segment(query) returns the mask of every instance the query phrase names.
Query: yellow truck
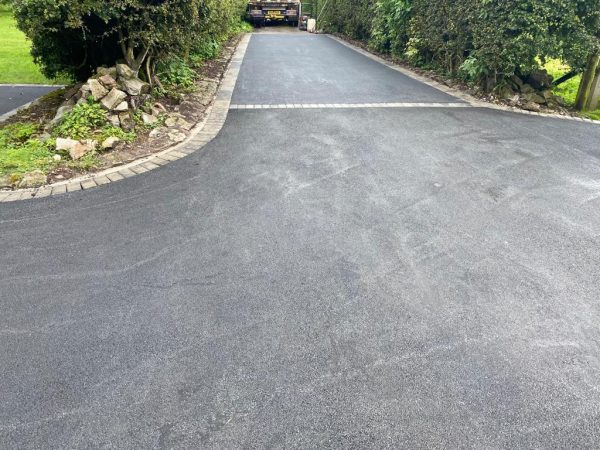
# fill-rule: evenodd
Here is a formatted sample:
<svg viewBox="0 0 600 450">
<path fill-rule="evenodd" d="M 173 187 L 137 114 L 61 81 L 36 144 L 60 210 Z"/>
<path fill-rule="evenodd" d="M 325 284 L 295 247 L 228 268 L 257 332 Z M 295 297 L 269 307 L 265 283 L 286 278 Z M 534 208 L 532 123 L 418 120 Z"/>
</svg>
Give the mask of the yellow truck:
<svg viewBox="0 0 600 450">
<path fill-rule="evenodd" d="M 297 26 L 301 17 L 302 11 L 302 6 L 299 0 L 286 1 L 270 0 L 252 0 L 248 3 L 247 12 L 247 18 L 249 22 L 258 27 L 271 23 L 281 22 L 290 24 L 292 26 Z"/>
</svg>

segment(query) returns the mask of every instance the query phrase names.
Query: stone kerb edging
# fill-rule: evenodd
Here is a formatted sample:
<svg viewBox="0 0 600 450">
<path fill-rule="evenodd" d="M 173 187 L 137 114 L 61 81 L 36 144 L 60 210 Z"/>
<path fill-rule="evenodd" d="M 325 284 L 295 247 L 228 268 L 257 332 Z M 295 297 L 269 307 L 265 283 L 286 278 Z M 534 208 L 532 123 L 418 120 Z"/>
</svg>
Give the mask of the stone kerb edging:
<svg viewBox="0 0 600 450">
<path fill-rule="evenodd" d="M 77 191 L 90 189 L 113 182 L 119 181 L 157 168 L 168 163 L 182 158 L 200 149 L 215 138 L 222 128 L 227 117 L 233 92 L 239 73 L 251 36 L 250 34 L 245 34 L 240 41 L 230 61 L 212 104 L 207 110 L 205 118 L 194 127 L 186 140 L 172 147 L 152 155 L 141 158 L 127 164 L 107 169 L 100 172 L 79 177 L 32 189 L 24 189 L 12 191 L 0 191 L 0 202 L 7 202 L 52 196 Z"/>
<path fill-rule="evenodd" d="M 553 118 L 572 121 L 583 122 L 600 125 L 600 121 L 581 117 L 566 116 L 559 114 L 529 111 L 514 107 L 485 102 L 457 89 L 451 88 L 443 84 L 421 75 L 411 70 L 393 63 L 348 42 L 343 39 L 333 35 L 326 35 L 341 44 L 367 57 L 422 83 L 469 103 L 472 107 L 477 107 L 498 110 L 513 112 L 521 114 Z"/>
</svg>

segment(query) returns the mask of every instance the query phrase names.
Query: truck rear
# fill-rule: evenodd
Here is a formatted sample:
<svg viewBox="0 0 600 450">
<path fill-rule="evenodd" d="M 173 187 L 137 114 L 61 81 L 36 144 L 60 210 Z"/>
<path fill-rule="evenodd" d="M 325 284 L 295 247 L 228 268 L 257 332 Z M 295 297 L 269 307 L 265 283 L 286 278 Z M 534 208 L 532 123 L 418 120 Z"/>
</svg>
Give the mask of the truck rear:
<svg viewBox="0 0 600 450">
<path fill-rule="evenodd" d="M 301 2 L 298 0 L 287 1 L 267 0 L 251 0 L 248 5 L 247 12 L 247 18 L 254 26 L 262 26 L 267 24 L 280 22 L 287 23 L 293 26 L 297 26 L 301 16 Z"/>
</svg>

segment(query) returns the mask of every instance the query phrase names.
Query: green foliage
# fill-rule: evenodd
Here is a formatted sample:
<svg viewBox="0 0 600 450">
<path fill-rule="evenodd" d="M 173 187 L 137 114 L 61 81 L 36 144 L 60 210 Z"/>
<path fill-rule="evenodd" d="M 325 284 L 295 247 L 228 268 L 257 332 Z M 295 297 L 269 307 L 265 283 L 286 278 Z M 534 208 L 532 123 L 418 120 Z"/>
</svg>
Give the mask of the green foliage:
<svg viewBox="0 0 600 450">
<path fill-rule="evenodd" d="M 39 131 L 38 125 L 31 123 L 15 123 L 0 129 L 0 175 L 16 175 L 37 169 L 46 170 L 53 162 L 52 157 L 53 155 L 51 142 L 42 142 L 34 137 Z"/>
<path fill-rule="evenodd" d="M 107 121 L 107 113 L 100 104 L 89 99 L 88 101 L 77 105 L 63 117 L 58 126 L 53 129 L 53 136 L 74 139 L 80 140 L 89 138 L 94 131 L 106 125 Z"/>
<path fill-rule="evenodd" d="M 123 141 L 130 142 L 135 139 L 137 133 L 131 132 L 126 132 L 122 128 L 111 125 L 108 121 L 108 114 L 99 103 L 95 102 L 89 98 L 87 102 L 76 105 L 73 110 L 66 114 L 57 126 L 52 131 L 52 135 L 56 137 L 69 138 L 79 140 L 90 139 L 94 139 L 100 142 L 109 137 L 117 137 Z"/>
<path fill-rule="evenodd" d="M 319 5 L 316 11 L 321 11 L 321 7 L 325 7 L 319 26 L 333 32 L 341 33 L 355 39 L 368 40 L 371 34 L 373 15 L 375 4 L 374 0 L 329 0 L 326 4 L 324 0 L 319 0 Z"/>
<path fill-rule="evenodd" d="M 591 119 L 600 121 L 600 110 L 596 111 L 591 111 L 585 112 L 582 114 L 586 117 Z"/>
<path fill-rule="evenodd" d="M 412 0 L 378 0 L 375 5 L 372 31 L 370 39 L 370 45 L 378 51 L 398 56 L 403 56 L 410 38 L 409 31 L 409 26 L 412 10 Z"/>
<path fill-rule="evenodd" d="M 164 61 L 159 65 L 157 74 L 167 88 L 172 87 L 187 91 L 193 90 L 195 82 L 197 78 L 197 74 L 182 58 L 174 57 Z"/>
<path fill-rule="evenodd" d="M 32 54 L 46 75 L 51 77 L 62 72 L 67 72 L 79 79 L 84 79 L 92 73 L 97 66 L 110 66 L 121 59 L 135 70 L 143 69 L 144 75 L 153 68 L 156 61 L 177 56 L 187 59 L 194 48 L 201 47 L 205 40 L 220 42 L 237 24 L 246 4 L 245 0 L 84 0 L 14 0 L 15 13 L 19 26 L 33 42 Z"/>
<path fill-rule="evenodd" d="M 135 132 L 126 132 L 121 128 L 108 124 L 100 129 L 99 133 L 94 136 L 100 142 L 110 137 L 115 137 L 125 142 L 132 142 L 137 136 Z"/>
<path fill-rule="evenodd" d="M 483 79 L 488 73 L 486 67 L 479 62 L 477 58 L 473 56 L 468 56 L 464 61 L 459 68 L 459 75 L 464 79 L 468 81 L 473 80 Z"/>
<path fill-rule="evenodd" d="M 336 0 L 330 0 L 320 26 L 329 31 L 342 33 L 354 38 L 365 40 L 376 50 L 407 58 L 414 63 L 478 83 L 491 90 L 515 74 L 527 74 L 540 66 L 540 60 L 561 59 L 576 69 L 582 69 L 591 54 L 600 49 L 600 0 Z"/>
</svg>

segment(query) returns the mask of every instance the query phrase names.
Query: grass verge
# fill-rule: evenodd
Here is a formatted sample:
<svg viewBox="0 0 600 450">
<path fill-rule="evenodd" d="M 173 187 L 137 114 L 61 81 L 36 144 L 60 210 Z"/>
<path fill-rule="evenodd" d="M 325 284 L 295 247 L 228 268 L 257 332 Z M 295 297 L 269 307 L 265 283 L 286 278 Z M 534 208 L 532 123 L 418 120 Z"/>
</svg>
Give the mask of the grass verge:
<svg viewBox="0 0 600 450">
<path fill-rule="evenodd" d="M 50 80 L 45 77 L 34 63 L 30 53 L 30 45 L 25 36 L 16 26 L 10 7 L 6 5 L 0 5 L 0 34 L 2 43 L 0 46 L 0 84 L 63 84 L 68 83 L 68 80 Z"/>
</svg>

